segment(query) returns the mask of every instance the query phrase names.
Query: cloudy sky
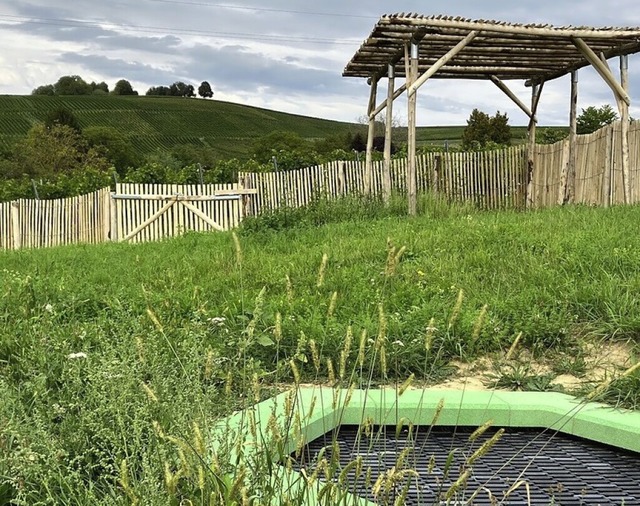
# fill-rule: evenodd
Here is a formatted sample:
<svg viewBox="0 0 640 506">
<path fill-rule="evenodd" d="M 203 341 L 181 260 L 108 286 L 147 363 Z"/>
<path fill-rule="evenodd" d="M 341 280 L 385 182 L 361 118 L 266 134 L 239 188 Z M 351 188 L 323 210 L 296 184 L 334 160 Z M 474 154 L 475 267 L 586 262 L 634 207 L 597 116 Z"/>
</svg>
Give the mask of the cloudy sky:
<svg viewBox="0 0 640 506">
<path fill-rule="evenodd" d="M 110 0 L 102 3 L 91 0 L 0 0 L 0 94 L 29 94 L 36 86 L 55 82 L 61 75 L 78 74 L 88 81 L 106 81 L 111 88 L 119 78 L 127 78 L 142 95 L 151 85 L 168 85 L 178 79 L 198 86 L 202 80 L 210 81 L 217 99 L 331 119 L 354 121 L 365 112 L 369 92 L 365 80 L 340 77 L 344 67 L 382 14 L 400 12 L 449 15 L 516 22 L 543 22 L 557 25 L 640 26 L 640 11 L 635 0 L 580 0 L 521 0 L 517 2 L 464 0 L 397 1 L 385 0 L 304 2 L 300 0 Z M 418 121 L 421 125 L 463 124 L 475 106 L 492 114 L 497 110 L 508 113 L 512 125 L 525 124 L 527 118 L 491 82 L 432 80 L 420 90 Z M 538 111 L 542 125 L 567 125 L 569 82 L 566 77 L 546 85 Z M 581 70 L 579 107 L 614 103 L 611 91 L 593 71 Z M 631 116 L 640 117 L 640 55 L 630 56 Z M 515 81 L 511 86 L 525 102 L 529 102 L 529 89 Z M 396 108 L 398 121 L 405 123 L 405 107 L 401 101 Z"/>
</svg>

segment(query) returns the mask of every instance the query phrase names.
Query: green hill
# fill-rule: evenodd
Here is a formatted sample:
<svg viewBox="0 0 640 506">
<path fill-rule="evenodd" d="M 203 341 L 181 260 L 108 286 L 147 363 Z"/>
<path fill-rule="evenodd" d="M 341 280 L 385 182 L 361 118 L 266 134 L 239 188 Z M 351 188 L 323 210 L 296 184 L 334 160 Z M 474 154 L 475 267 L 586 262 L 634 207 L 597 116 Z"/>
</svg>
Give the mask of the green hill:
<svg viewBox="0 0 640 506">
<path fill-rule="evenodd" d="M 346 132 L 354 128 L 351 124 L 290 114 L 225 102 L 167 97 L 75 96 L 6 96 L 0 96 L 0 147 L 7 147 L 25 135 L 34 123 L 42 121 L 48 112 L 61 107 L 69 108 L 77 117 L 82 127 L 97 126 L 113 127 L 128 137 L 139 152 L 144 153 L 181 144 L 209 145 L 215 148 L 222 158 L 246 155 L 249 141 L 275 130 L 292 130 L 306 138 L 323 138 L 331 134 Z"/>
<path fill-rule="evenodd" d="M 0 95 L 0 150 L 5 149 L 24 136 L 36 122 L 43 121 L 48 112 L 63 107 L 73 111 L 83 128 L 91 126 L 102 126 L 113 127 L 129 138 L 138 152 L 144 154 L 158 149 L 168 149 L 181 144 L 207 145 L 213 147 L 221 158 L 246 157 L 253 140 L 276 130 L 292 131 L 308 139 L 320 139 L 359 130 L 366 134 L 364 126 L 358 124 L 308 117 L 243 105 L 213 100 L 189 99 L 175 97 L 79 96 L 26 96 Z M 419 144 L 459 143 L 464 129 L 464 126 L 418 127 L 417 138 Z M 516 143 L 523 137 L 524 127 L 514 127 L 513 132 Z M 397 135 L 401 140 L 406 135 L 406 129 L 401 128 Z"/>
</svg>

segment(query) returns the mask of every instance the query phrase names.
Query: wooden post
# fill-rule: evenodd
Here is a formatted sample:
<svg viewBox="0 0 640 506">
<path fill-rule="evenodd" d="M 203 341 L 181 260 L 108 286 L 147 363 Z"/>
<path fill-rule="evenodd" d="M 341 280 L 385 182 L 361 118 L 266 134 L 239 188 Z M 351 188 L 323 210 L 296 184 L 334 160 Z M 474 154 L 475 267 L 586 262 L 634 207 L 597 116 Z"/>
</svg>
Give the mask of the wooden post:
<svg viewBox="0 0 640 506">
<path fill-rule="evenodd" d="M 368 120 L 368 129 L 365 164 L 365 172 L 364 191 L 368 196 L 371 192 L 372 184 L 372 161 L 373 141 L 375 134 L 375 116 L 373 113 L 375 109 L 377 92 L 378 78 L 376 75 L 371 78 L 371 86 L 369 103 L 367 112 Z"/>
<path fill-rule="evenodd" d="M 11 202 L 11 225 L 13 241 L 13 249 L 20 249 L 22 245 L 21 244 L 21 233 L 20 212 L 20 208 L 21 200 Z"/>
<path fill-rule="evenodd" d="M 534 203 L 533 186 L 533 174 L 535 167 L 536 126 L 537 124 L 537 120 L 536 113 L 544 83 L 532 85 L 531 114 L 527 133 L 528 137 L 527 160 L 527 184 L 525 202 L 525 206 L 528 208 L 532 207 Z"/>
<path fill-rule="evenodd" d="M 621 120 L 621 138 L 622 160 L 622 169 L 624 192 L 624 200 L 625 204 L 631 204 L 631 191 L 632 187 L 630 179 L 629 137 L 629 104 L 620 98 L 618 104 Z M 629 89 L 628 76 L 628 55 L 620 55 L 620 75 L 622 88 L 627 94 Z"/>
<path fill-rule="evenodd" d="M 570 114 L 569 156 L 566 171 L 566 177 L 564 191 L 563 204 L 573 203 L 575 200 L 575 191 L 577 152 L 577 108 L 578 86 L 578 75 L 577 71 L 571 71 L 571 91 Z"/>
<path fill-rule="evenodd" d="M 395 70 L 393 65 L 389 64 L 388 67 L 388 88 L 386 110 L 385 135 L 383 172 L 383 198 L 385 203 L 389 202 L 391 194 L 391 181 L 390 172 L 391 156 L 393 109 L 395 78 Z"/>
<path fill-rule="evenodd" d="M 407 154 L 408 158 L 407 169 L 407 181 L 408 211 L 409 215 L 413 216 L 417 214 L 417 188 L 416 165 L 416 124 L 417 92 L 412 93 L 414 94 L 409 93 L 408 102 L 408 145 Z M 418 72 L 418 67 L 419 47 L 417 43 L 412 41 L 410 45 L 410 52 L 409 59 L 406 63 L 410 69 L 407 75 L 407 89 L 408 91 L 417 78 Z"/>
<path fill-rule="evenodd" d="M 611 193 L 612 185 L 613 168 L 615 159 L 614 154 L 614 125 L 609 125 L 606 135 L 605 150 L 605 166 L 603 180 L 603 203 L 605 208 L 610 206 L 612 202 L 612 197 Z"/>
</svg>

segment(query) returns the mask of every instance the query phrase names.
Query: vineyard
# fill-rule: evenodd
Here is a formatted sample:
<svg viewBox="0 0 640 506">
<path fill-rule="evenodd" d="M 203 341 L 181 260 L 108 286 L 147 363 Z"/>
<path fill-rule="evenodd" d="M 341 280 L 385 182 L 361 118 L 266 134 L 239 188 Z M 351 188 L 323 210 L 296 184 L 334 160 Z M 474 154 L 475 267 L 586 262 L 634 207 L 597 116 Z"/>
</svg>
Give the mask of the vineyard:
<svg viewBox="0 0 640 506">
<path fill-rule="evenodd" d="M 48 112 L 63 107 L 73 111 L 82 127 L 99 126 L 115 128 L 131 140 L 135 148 L 142 154 L 183 144 L 208 145 L 216 149 L 221 158 L 245 156 L 251 140 L 275 130 L 293 131 L 308 139 L 323 138 L 329 135 L 345 133 L 354 128 L 352 124 L 294 115 L 231 103 L 169 97 L 59 96 L 55 97 L 39 96 L 0 96 L 0 149 L 6 148 L 24 136 L 35 122 L 43 121 Z"/>
</svg>

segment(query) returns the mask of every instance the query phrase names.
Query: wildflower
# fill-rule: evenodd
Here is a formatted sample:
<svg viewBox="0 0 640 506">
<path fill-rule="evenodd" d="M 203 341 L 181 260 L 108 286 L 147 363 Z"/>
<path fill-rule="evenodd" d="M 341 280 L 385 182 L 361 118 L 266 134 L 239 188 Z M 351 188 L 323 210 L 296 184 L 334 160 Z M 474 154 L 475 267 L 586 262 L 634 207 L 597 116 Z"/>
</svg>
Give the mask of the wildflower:
<svg viewBox="0 0 640 506">
<path fill-rule="evenodd" d="M 222 327 L 225 325 L 226 319 L 225 317 L 213 317 L 206 320 L 213 326 L 218 327 Z"/>
</svg>

